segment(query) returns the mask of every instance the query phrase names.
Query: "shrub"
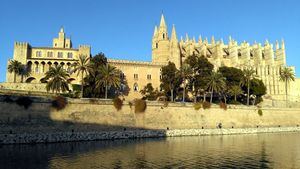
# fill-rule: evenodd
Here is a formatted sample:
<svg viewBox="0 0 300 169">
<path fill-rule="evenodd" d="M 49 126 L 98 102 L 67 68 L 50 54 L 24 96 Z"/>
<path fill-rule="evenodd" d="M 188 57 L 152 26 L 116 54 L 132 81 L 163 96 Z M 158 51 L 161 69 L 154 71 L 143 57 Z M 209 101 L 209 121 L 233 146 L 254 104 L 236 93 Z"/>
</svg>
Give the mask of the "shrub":
<svg viewBox="0 0 300 169">
<path fill-rule="evenodd" d="M 57 110 L 61 110 L 65 108 L 67 104 L 67 100 L 66 98 L 61 96 L 56 96 L 58 97 L 54 97 L 52 101 L 52 107 L 56 109 Z"/>
<path fill-rule="evenodd" d="M 20 106 L 22 106 L 26 109 L 27 109 L 32 105 L 33 101 L 28 97 L 20 97 L 16 100 L 16 104 Z"/>
<path fill-rule="evenodd" d="M 225 102 L 220 102 L 220 108 L 226 110 L 227 110 L 227 104 L 223 103 Z"/>
<path fill-rule="evenodd" d="M 81 92 L 81 85 L 77 84 L 72 84 L 72 87 L 73 91 L 77 91 Z"/>
<path fill-rule="evenodd" d="M 198 110 L 202 107 L 202 103 L 201 102 L 197 102 L 193 105 L 195 110 Z"/>
<path fill-rule="evenodd" d="M 261 109 L 258 110 L 258 115 L 261 116 L 263 115 L 263 113 Z"/>
<path fill-rule="evenodd" d="M 263 102 L 263 98 L 261 97 L 257 97 L 255 101 L 255 105 L 259 104 L 259 103 Z"/>
<path fill-rule="evenodd" d="M 130 109 L 132 109 L 133 103 L 129 101 L 128 103 L 130 107 Z"/>
<path fill-rule="evenodd" d="M 113 99 L 113 104 L 117 111 L 121 110 L 123 105 L 123 100 L 122 100 L 118 97 L 117 97 Z"/>
<path fill-rule="evenodd" d="M 164 101 L 163 105 L 164 107 L 168 107 L 169 103 L 168 101 Z"/>
<path fill-rule="evenodd" d="M 211 106 L 210 102 L 205 101 L 204 103 L 203 101 L 203 109 L 209 109 Z"/>
<path fill-rule="evenodd" d="M 241 105 L 241 103 L 239 101 L 231 100 L 227 103 L 230 104 L 237 105 Z"/>
<path fill-rule="evenodd" d="M 135 107 L 135 113 L 141 113 L 145 112 L 147 105 L 145 100 L 140 99 L 136 99 L 134 103 Z"/>
</svg>

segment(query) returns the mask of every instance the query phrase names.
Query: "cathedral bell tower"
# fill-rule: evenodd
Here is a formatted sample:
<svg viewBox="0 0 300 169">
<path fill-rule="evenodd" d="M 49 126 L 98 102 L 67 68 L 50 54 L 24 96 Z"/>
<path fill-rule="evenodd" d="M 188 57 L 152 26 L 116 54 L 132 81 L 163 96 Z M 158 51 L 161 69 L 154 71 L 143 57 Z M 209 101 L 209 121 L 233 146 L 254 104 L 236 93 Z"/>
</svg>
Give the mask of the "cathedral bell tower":
<svg viewBox="0 0 300 169">
<path fill-rule="evenodd" d="M 165 21 L 163 14 L 162 13 L 160 24 L 158 28 L 155 26 L 154 34 L 152 40 L 152 62 L 155 63 L 161 63 L 163 64 L 168 62 L 169 60 L 169 56 L 170 42 L 169 40 L 167 27 Z"/>
</svg>

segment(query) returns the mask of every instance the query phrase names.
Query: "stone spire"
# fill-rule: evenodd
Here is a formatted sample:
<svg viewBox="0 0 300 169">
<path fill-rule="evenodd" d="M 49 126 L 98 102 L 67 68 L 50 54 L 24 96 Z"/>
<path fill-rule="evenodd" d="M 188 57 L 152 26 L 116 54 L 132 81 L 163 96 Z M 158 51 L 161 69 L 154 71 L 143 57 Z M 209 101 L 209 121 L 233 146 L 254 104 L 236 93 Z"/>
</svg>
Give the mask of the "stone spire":
<svg viewBox="0 0 300 169">
<path fill-rule="evenodd" d="M 189 40 L 188 34 L 186 32 L 186 42 L 190 41 Z"/>
<path fill-rule="evenodd" d="M 215 40 L 213 35 L 211 38 L 211 44 L 214 45 L 215 44 Z"/>
<path fill-rule="evenodd" d="M 167 27 L 165 21 L 164 15 L 162 13 L 160 23 L 160 28 L 164 28 L 162 27 L 166 28 Z"/>
<path fill-rule="evenodd" d="M 183 37 L 181 36 L 180 44 L 181 43 L 183 43 Z"/>
<path fill-rule="evenodd" d="M 281 44 L 281 49 L 285 49 L 285 43 L 283 38 Z"/>
<path fill-rule="evenodd" d="M 229 34 L 229 44 L 233 43 L 232 42 L 232 38 Z"/>
<path fill-rule="evenodd" d="M 196 43 L 196 40 L 194 36 L 193 37 L 193 41 L 192 39 L 193 43 Z"/>
<path fill-rule="evenodd" d="M 177 37 L 175 27 L 175 25 L 173 24 L 171 36 L 171 41 L 177 41 Z"/>
<path fill-rule="evenodd" d="M 199 44 L 203 43 L 202 42 L 202 38 L 200 34 L 198 41 Z"/>
<path fill-rule="evenodd" d="M 158 29 L 158 33 L 157 37 L 158 35 L 158 40 L 168 40 L 168 33 L 166 24 L 163 13 L 161 16 L 161 18 L 160 25 Z"/>
<path fill-rule="evenodd" d="M 276 51 L 277 50 L 279 49 L 279 45 L 278 40 L 276 40 L 275 47 Z"/>
<path fill-rule="evenodd" d="M 267 38 L 265 41 L 265 46 L 268 46 L 269 44 L 269 42 Z"/>
<path fill-rule="evenodd" d="M 155 27 L 153 37 L 153 38 L 157 36 L 158 30 L 156 25 Z"/>
</svg>

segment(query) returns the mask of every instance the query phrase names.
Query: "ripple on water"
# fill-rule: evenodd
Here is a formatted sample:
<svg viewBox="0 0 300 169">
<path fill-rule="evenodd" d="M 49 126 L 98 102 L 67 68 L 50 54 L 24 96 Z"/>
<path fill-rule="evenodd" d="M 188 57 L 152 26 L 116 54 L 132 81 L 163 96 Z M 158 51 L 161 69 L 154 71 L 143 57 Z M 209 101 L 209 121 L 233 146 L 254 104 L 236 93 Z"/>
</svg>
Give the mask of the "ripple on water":
<svg viewBox="0 0 300 169">
<path fill-rule="evenodd" d="M 272 134 L 240 135 L 188 137 L 182 137 L 159 139 L 118 140 L 112 141 L 100 141 L 50 144 L 28 145 L 13 145 L 0 147 L 0 168 L 10 169 L 11 168 L 39 168 L 70 168 L 74 169 L 85 168 L 162 168 L 245 168 L 300 168 L 300 133 L 274 133 Z"/>
</svg>

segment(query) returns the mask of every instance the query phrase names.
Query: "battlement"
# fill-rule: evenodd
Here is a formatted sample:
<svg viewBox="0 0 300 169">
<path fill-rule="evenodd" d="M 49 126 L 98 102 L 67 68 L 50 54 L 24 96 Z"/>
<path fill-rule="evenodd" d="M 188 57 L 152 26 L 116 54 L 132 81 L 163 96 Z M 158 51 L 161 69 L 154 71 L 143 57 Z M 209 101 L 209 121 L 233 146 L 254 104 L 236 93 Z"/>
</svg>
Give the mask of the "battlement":
<svg viewBox="0 0 300 169">
<path fill-rule="evenodd" d="M 16 41 L 18 42 L 14 42 L 14 46 L 17 47 L 25 47 L 30 46 L 28 42 L 20 42 Z"/>
<path fill-rule="evenodd" d="M 89 45 L 79 45 L 79 48 L 85 48 L 90 49 L 92 47 Z"/>
<path fill-rule="evenodd" d="M 164 66 L 164 64 L 150 62 L 142 61 L 138 61 L 124 60 L 112 59 L 108 59 L 108 63 L 117 64 L 123 64 L 138 65 L 144 65 L 159 66 Z"/>
</svg>

